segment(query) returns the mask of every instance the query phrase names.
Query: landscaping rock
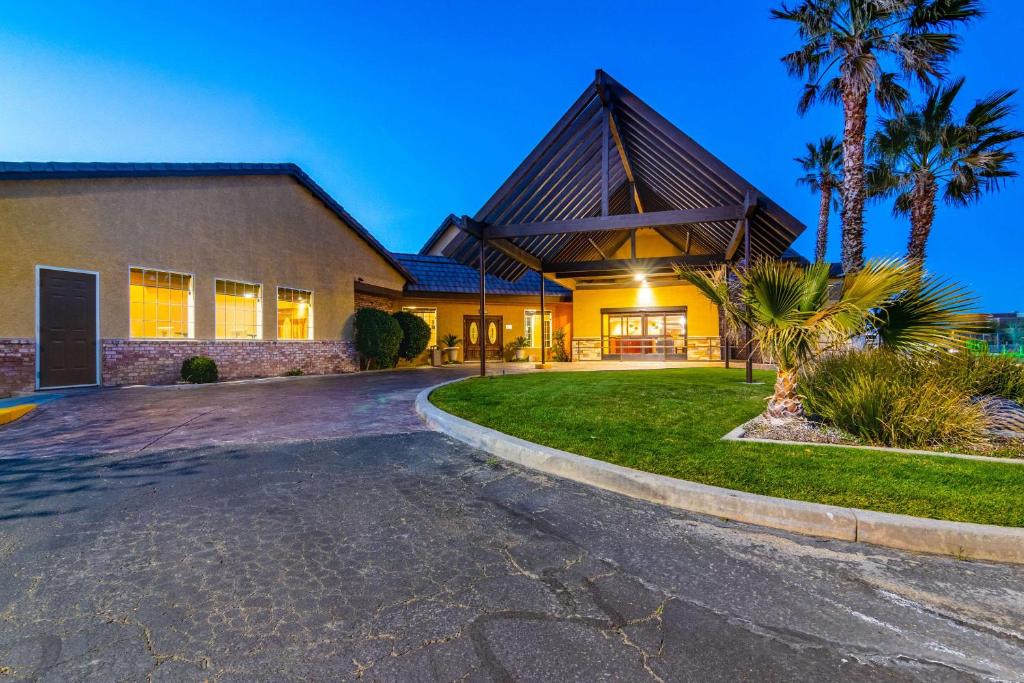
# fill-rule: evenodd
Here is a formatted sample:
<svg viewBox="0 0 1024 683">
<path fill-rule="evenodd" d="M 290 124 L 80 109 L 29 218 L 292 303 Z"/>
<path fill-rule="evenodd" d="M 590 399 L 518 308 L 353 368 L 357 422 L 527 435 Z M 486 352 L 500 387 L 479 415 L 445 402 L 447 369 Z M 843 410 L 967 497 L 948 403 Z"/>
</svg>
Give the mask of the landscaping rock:
<svg viewBox="0 0 1024 683">
<path fill-rule="evenodd" d="M 747 438 L 757 438 L 812 443 L 835 444 L 852 444 L 857 442 L 834 427 L 805 418 L 787 418 L 783 419 L 769 418 L 762 415 L 755 418 L 749 422 L 743 436 Z"/>
<path fill-rule="evenodd" d="M 989 422 L 989 430 L 1000 435 L 1024 439 L 1024 406 L 1006 398 L 991 398 L 985 401 L 986 412 Z"/>
</svg>

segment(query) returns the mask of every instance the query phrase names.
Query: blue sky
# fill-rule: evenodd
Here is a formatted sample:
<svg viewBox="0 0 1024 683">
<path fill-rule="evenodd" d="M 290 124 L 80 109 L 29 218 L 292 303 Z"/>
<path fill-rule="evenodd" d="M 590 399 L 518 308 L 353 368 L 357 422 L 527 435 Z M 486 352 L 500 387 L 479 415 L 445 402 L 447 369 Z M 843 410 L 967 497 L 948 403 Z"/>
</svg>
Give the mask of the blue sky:
<svg viewBox="0 0 1024 683">
<path fill-rule="evenodd" d="M 393 250 L 415 251 L 448 212 L 473 214 L 592 80 L 595 67 L 604 69 L 810 226 L 794 246 L 811 255 L 818 200 L 794 182 L 799 170 L 792 160 L 808 141 L 840 130 L 840 112 L 824 105 L 801 119 L 794 110 L 800 83 L 787 77 L 777 57 L 797 45 L 790 26 L 768 19 L 769 2 L 750 0 L 716 3 L 682 0 L 675 2 L 497 3 L 136 3 L 91 2 L 3 3 L 0 7 L 0 156 L 3 160 L 70 161 L 292 161 L 298 163 Z M 1024 289 L 1020 285 L 1023 178 L 969 210 L 940 207 L 930 244 L 929 267 L 974 287 L 987 310 L 1024 310 Z M 1024 85 L 1024 2 L 988 0 L 988 16 L 965 31 L 964 48 L 950 68 L 967 76 L 963 104 L 992 91 Z M 880 204 L 868 212 L 868 255 L 899 255 L 905 247 L 908 225 Z M 833 223 L 829 256 L 838 261 L 838 220 Z M 1018 111 L 1013 124 L 1024 129 L 1024 116 Z"/>
</svg>

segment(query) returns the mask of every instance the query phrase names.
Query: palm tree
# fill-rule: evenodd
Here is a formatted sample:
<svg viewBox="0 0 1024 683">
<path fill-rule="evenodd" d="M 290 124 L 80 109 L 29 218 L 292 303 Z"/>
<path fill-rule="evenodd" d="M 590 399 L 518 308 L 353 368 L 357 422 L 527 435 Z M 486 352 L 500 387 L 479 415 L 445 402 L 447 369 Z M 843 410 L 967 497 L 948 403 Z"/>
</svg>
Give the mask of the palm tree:
<svg viewBox="0 0 1024 683">
<path fill-rule="evenodd" d="M 819 216 L 815 257 L 815 262 L 823 262 L 825 258 L 830 209 L 833 205 L 839 208 L 839 192 L 842 180 L 842 148 L 834 136 L 827 136 L 820 139 L 819 144 L 807 143 L 807 156 L 794 158 L 805 172 L 804 176 L 800 177 L 797 182 L 809 187 L 812 192 L 820 194 Z"/>
<path fill-rule="evenodd" d="M 1016 91 L 998 92 L 976 102 L 961 122 L 954 119 L 954 102 L 964 83 L 961 77 L 949 86 L 935 89 L 920 108 L 883 120 L 870 145 L 875 162 L 869 169 L 867 177 L 870 193 L 881 196 L 895 196 L 894 214 L 910 216 L 911 227 L 906 258 L 922 265 L 925 259 L 927 242 L 934 219 L 937 197 L 941 190 L 943 202 L 953 206 L 965 206 L 980 199 L 983 193 L 997 190 L 1004 179 L 1018 175 L 1010 167 L 1016 156 L 1009 148 L 1010 143 L 1024 136 L 1024 132 L 1007 127 L 1005 123 L 1013 110 L 1008 101 Z"/>
<path fill-rule="evenodd" d="M 771 12 L 775 18 L 795 22 L 803 46 L 782 58 L 789 74 L 806 80 L 798 106 L 801 115 L 819 99 L 842 104 L 844 116 L 843 150 L 842 260 L 844 272 L 853 272 L 862 266 L 864 245 L 865 161 L 867 106 L 871 92 L 884 111 L 899 111 L 908 97 L 907 91 L 898 81 L 899 75 L 915 78 L 922 86 L 930 88 L 945 75 L 945 63 L 958 48 L 959 39 L 950 29 L 981 15 L 979 0 L 802 0 L 792 8 L 785 3 Z M 882 59 L 893 66 L 894 70 L 885 68 Z"/>
<path fill-rule="evenodd" d="M 751 340 L 777 365 L 777 379 L 765 413 L 772 418 L 799 417 L 804 412 L 796 386 L 801 368 L 825 352 L 838 347 L 867 332 L 874 332 L 882 345 L 901 351 L 910 352 L 948 346 L 965 332 L 978 328 L 982 318 L 968 313 L 975 301 L 958 285 L 923 274 L 916 267 L 898 260 L 871 260 L 863 268 L 844 277 L 838 296 L 830 295 L 829 268 L 824 262 L 806 266 L 762 258 L 746 269 L 701 269 L 676 266 L 677 277 L 697 287 L 708 300 L 722 308 L 729 332 L 747 326 L 751 331 Z"/>
</svg>

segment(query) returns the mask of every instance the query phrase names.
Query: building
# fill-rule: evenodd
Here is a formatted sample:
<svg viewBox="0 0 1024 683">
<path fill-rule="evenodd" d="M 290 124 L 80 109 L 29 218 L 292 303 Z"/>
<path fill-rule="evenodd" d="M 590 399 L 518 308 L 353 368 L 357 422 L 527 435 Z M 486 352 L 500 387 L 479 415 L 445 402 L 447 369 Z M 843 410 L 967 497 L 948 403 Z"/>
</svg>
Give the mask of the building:
<svg viewBox="0 0 1024 683">
<path fill-rule="evenodd" d="M 555 330 L 563 330 L 573 360 L 722 360 L 725 351 L 717 308 L 674 276 L 674 264 L 710 267 L 751 258 L 799 258 L 789 248 L 805 226 L 601 70 L 580 97 L 475 215 L 446 218 L 417 254 L 392 254 L 297 166 L 290 164 L 152 164 L 0 163 L 0 392 L 102 384 L 166 383 L 178 379 L 182 359 L 198 354 L 215 358 L 224 378 L 353 371 L 358 367 L 352 344 L 354 311 L 362 306 L 414 311 L 431 325 L 434 344 L 450 333 L 462 339 L 463 360 L 484 362 L 503 357 L 507 343 L 522 335 L 533 359 L 547 358 Z"/>
<path fill-rule="evenodd" d="M 102 384 L 166 383 L 178 379 L 182 360 L 195 354 L 214 357 L 224 378 L 276 375 L 296 368 L 308 373 L 344 372 L 358 368 L 351 341 L 356 292 L 362 286 L 400 290 L 415 278 L 351 216 L 299 168 L 291 164 L 6 164 L 0 165 L 0 341 L 0 391 Z"/>
<path fill-rule="evenodd" d="M 574 360 L 722 360 L 725 351 L 718 312 L 693 286 L 681 284 L 672 271 L 676 264 L 715 268 L 723 263 L 763 257 L 802 260 L 790 247 L 805 226 L 611 77 L 601 70 L 572 106 L 475 215 L 446 218 L 422 248 L 419 256 L 449 260 L 449 266 L 479 269 L 489 277 L 484 298 L 468 276 L 462 296 L 473 294 L 476 299 L 436 310 L 446 328 L 479 315 L 480 306 L 508 326 L 490 277 L 509 283 L 553 282 L 571 293 L 571 315 L 552 308 L 553 324 L 566 330 Z M 498 353 L 485 342 L 485 355 Z M 512 312 L 513 325 L 521 315 Z"/>
</svg>

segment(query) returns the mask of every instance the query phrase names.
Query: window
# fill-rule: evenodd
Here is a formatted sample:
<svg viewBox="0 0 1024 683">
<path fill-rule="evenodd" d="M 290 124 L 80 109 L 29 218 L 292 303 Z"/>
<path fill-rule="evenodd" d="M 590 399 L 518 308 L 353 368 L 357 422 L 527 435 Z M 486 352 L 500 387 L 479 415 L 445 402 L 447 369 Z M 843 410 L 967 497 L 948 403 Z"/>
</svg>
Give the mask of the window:
<svg viewBox="0 0 1024 683">
<path fill-rule="evenodd" d="M 130 271 L 130 338 L 152 338 L 183 339 L 194 338 L 192 275 L 132 267 Z"/>
<path fill-rule="evenodd" d="M 277 292 L 277 339 L 282 340 L 313 340 L 313 324 L 312 291 L 278 287 Z"/>
<path fill-rule="evenodd" d="M 414 314 L 424 320 L 430 326 L 430 337 L 427 348 L 437 346 L 437 308 L 432 308 L 405 307 L 401 310 Z"/>
<path fill-rule="evenodd" d="M 542 345 L 540 337 L 540 310 L 525 310 L 525 335 L 529 342 L 530 348 L 540 348 Z M 552 323 L 552 314 L 550 310 L 544 311 L 543 328 L 543 346 L 550 347 L 551 343 Z"/>
<path fill-rule="evenodd" d="M 262 294 L 261 285 L 217 279 L 216 284 L 216 339 L 262 339 Z"/>
</svg>

